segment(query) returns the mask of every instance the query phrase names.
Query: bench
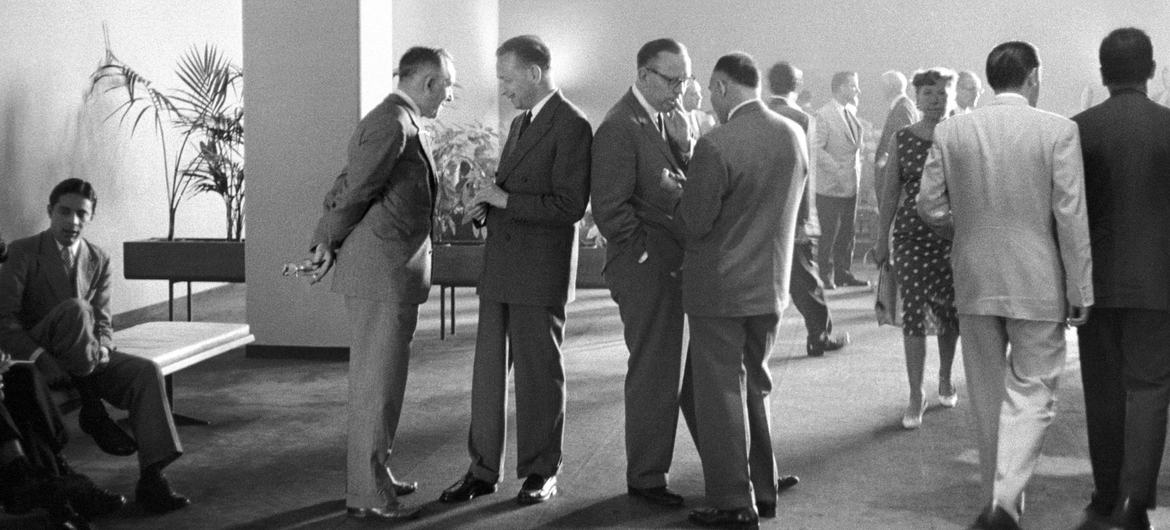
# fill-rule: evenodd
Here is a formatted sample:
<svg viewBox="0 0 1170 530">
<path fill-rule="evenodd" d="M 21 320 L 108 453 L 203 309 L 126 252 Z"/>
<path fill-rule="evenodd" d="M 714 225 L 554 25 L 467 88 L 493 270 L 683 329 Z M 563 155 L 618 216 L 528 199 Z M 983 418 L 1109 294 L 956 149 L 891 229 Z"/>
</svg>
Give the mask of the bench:
<svg viewBox="0 0 1170 530">
<path fill-rule="evenodd" d="M 144 323 L 114 332 L 114 344 L 118 351 L 153 361 L 159 365 L 165 378 L 167 397 L 177 424 L 206 424 L 208 422 L 173 413 L 173 392 L 172 375 L 176 372 L 248 344 L 255 340 L 247 324 L 229 323 L 170 321 Z M 55 397 L 64 412 L 74 410 L 79 405 L 70 393 L 54 391 Z"/>
</svg>

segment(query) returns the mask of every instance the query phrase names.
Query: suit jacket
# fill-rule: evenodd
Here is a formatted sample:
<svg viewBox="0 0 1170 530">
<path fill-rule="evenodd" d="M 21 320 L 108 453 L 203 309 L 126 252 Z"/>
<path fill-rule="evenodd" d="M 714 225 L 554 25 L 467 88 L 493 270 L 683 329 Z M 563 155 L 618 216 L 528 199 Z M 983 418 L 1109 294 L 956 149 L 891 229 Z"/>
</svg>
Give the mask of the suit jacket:
<svg viewBox="0 0 1170 530">
<path fill-rule="evenodd" d="M 578 253 L 576 222 L 582 218 L 588 201 L 592 130 L 583 113 L 558 92 L 552 95 L 535 117 L 522 136 L 517 138 L 523 113 L 513 120 L 501 157 L 496 183 L 510 195 L 505 209 L 489 208 L 486 221 L 488 235 L 484 252 L 484 265 L 477 291 L 482 298 L 507 303 L 547 306 L 563 305 L 574 298 L 577 257 Z"/>
<path fill-rule="evenodd" d="M 1021 95 L 1000 93 L 992 104 L 944 121 L 935 128 L 934 141 L 925 163 L 918 200 L 918 212 L 929 225 L 946 226 L 953 215 L 954 241 L 952 252 L 957 309 L 960 314 L 989 315 L 1020 319 L 1062 322 L 1066 317 L 1066 304 L 1086 307 L 1093 304 L 1092 271 L 1081 152 L 1077 125 L 1064 117 L 1030 107 Z"/>
<path fill-rule="evenodd" d="M 831 100 L 818 110 L 815 116 L 816 121 L 813 140 L 810 148 L 815 155 L 816 172 L 817 178 L 815 193 L 822 195 L 836 197 L 853 197 L 857 195 L 860 182 L 862 134 L 859 122 L 856 137 L 835 101 Z"/>
<path fill-rule="evenodd" d="M 346 166 L 325 198 L 324 211 L 314 232 L 313 244 L 324 244 L 339 250 L 334 272 L 333 291 L 349 296 L 394 303 L 421 303 L 426 301 L 430 287 L 431 245 L 430 241 L 436 184 L 433 163 L 428 150 L 421 142 L 418 111 L 397 93 L 389 96 L 361 120 L 349 142 Z"/>
<path fill-rule="evenodd" d="M 1170 111 L 1136 90 L 1123 90 L 1115 93 L 1106 101 L 1073 117 L 1079 127 L 1085 172 L 1085 188 L 1093 262 L 1093 288 L 1097 306 L 1170 311 L 1170 213 Z"/>
<path fill-rule="evenodd" d="M 796 123 L 768 110 L 760 100 L 754 100 L 735 110 L 729 121 L 698 140 L 680 210 L 687 231 L 682 284 L 684 311 L 692 316 L 736 317 L 780 313 L 787 303 L 797 205 L 803 193 L 807 163 L 804 137 Z"/>
<path fill-rule="evenodd" d="M 103 346 L 113 349 L 113 332 L 109 305 L 111 281 L 109 256 L 102 250 L 84 239 L 80 240 L 77 261 L 77 283 L 73 283 L 62 259 L 53 235 L 47 230 L 39 234 L 12 242 L 9 247 L 9 259 L 0 269 L 0 349 L 17 358 L 27 359 L 40 347 L 27 332 L 39 322 L 55 307 L 64 301 L 75 298 L 88 302 L 93 308 L 95 336 Z"/>
<path fill-rule="evenodd" d="M 668 170 L 681 175 L 684 170 L 659 132 L 653 120 L 630 89 L 607 114 L 595 133 L 592 154 L 592 180 L 591 193 L 593 216 L 601 234 L 607 238 L 607 265 L 617 256 L 628 251 L 639 257 L 644 252 L 655 254 L 679 255 L 684 236 L 682 225 L 674 214 L 681 192 L 675 187 L 662 185 L 663 171 Z M 655 251 L 656 245 L 668 245 L 674 247 L 671 251 Z"/>
<path fill-rule="evenodd" d="M 806 242 L 821 235 L 815 203 L 815 172 L 809 171 L 807 182 L 799 204 L 797 215 L 795 238 L 796 242 Z M 778 96 L 773 96 L 768 101 L 768 108 L 786 118 L 793 120 L 801 129 L 806 138 L 809 130 L 811 118 L 808 114 L 788 102 L 786 98 Z M 811 153 L 807 153 L 808 159 L 811 159 Z"/>
<path fill-rule="evenodd" d="M 918 121 L 918 113 L 912 101 L 906 95 L 900 95 L 895 100 L 886 118 L 877 147 L 877 153 L 875 157 L 875 162 L 883 162 L 879 165 L 875 163 L 875 182 L 883 182 L 882 173 L 889 157 L 895 153 L 891 140 L 896 132 Z"/>
</svg>

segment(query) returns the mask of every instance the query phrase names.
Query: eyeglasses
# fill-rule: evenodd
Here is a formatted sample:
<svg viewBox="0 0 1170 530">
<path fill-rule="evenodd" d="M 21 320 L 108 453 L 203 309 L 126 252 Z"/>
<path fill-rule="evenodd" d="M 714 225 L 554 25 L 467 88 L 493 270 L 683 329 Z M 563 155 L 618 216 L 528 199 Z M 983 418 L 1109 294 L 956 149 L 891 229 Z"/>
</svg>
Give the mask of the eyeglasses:
<svg viewBox="0 0 1170 530">
<path fill-rule="evenodd" d="M 678 89 L 686 83 L 694 81 L 694 77 L 692 76 L 679 77 L 677 78 L 668 76 L 649 66 L 644 66 L 645 69 L 655 74 L 667 82 L 671 89 Z"/>
</svg>

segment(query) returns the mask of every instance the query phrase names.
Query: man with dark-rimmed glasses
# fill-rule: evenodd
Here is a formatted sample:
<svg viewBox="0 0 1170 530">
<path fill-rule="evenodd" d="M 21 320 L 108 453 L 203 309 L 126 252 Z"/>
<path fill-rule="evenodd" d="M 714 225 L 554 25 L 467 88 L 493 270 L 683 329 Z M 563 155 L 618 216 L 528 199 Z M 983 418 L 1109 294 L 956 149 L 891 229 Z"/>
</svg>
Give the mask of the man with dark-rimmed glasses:
<svg viewBox="0 0 1170 530">
<path fill-rule="evenodd" d="M 681 506 L 683 498 L 667 488 L 680 406 L 693 435 L 693 402 L 683 348 L 683 314 L 681 302 L 682 226 L 672 213 L 681 196 L 686 160 L 672 143 L 666 127 L 669 112 L 681 106 L 681 96 L 691 77 L 691 62 L 684 45 L 668 37 L 645 43 L 637 54 L 637 76 L 633 85 L 609 112 L 593 138 L 591 199 L 594 217 L 601 232 L 609 241 L 604 278 L 619 309 L 630 354 L 625 385 L 625 420 L 628 494 L 659 505 Z"/>
</svg>

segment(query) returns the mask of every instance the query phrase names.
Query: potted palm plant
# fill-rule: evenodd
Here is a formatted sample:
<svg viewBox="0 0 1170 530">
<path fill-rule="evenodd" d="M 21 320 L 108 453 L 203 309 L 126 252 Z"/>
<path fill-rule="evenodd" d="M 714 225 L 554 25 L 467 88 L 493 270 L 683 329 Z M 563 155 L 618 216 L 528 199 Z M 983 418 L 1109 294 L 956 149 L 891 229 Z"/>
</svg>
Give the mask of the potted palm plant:
<svg viewBox="0 0 1170 530">
<path fill-rule="evenodd" d="M 478 122 L 467 124 L 446 124 L 439 121 L 427 125 L 427 133 L 433 146 L 432 155 L 436 163 L 438 185 L 433 232 L 436 236 L 432 264 L 432 279 L 434 283 L 447 286 L 471 286 L 476 284 L 482 267 L 482 246 L 487 230 L 476 226 L 465 217 L 469 201 L 478 189 L 494 180 L 494 175 L 498 166 L 499 134 L 496 129 Z"/>
<path fill-rule="evenodd" d="M 173 90 L 164 90 L 114 55 L 107 40 L 104 58 L 92 74 L 87 99 L 117 97 L 120 101 L 107 118 L 129 128 L 131 135 L 142 129 L 150 129 L 157 138 L 160 149 L 161 172 L 167 200 L 168 225 L 166 238 L 124 242 L 124 272 L 128 279 L 165 279 L 173 281 L 244 281 L 244 211 L 245 189 L 242 90 L 243 72 L 213 45 L 189 48 L 179 59 L 175 70 L 182 86 Z M 225 239 L 175 239 L 176 214 L 185 200 L 199 193 L 216 193 L 224 200 L 227 232 Z"/>
</svg>

